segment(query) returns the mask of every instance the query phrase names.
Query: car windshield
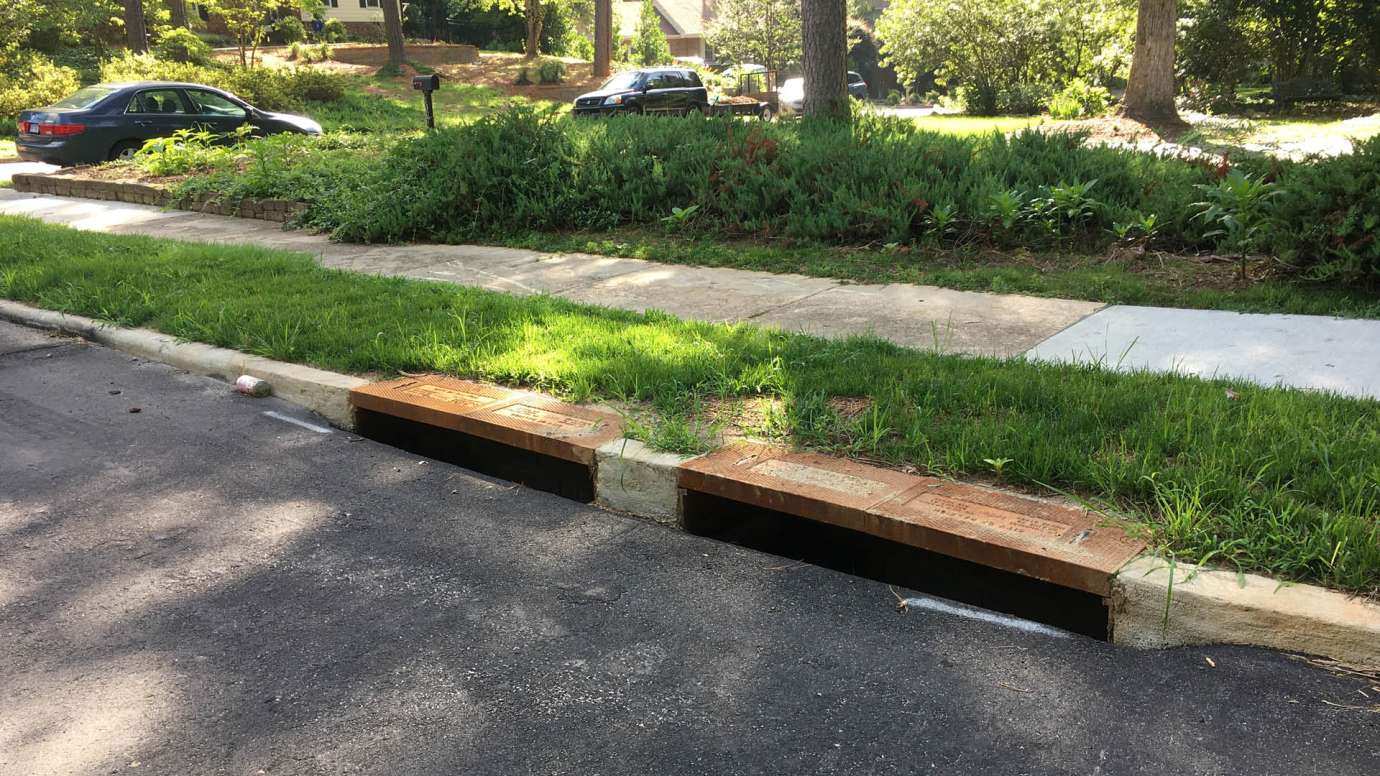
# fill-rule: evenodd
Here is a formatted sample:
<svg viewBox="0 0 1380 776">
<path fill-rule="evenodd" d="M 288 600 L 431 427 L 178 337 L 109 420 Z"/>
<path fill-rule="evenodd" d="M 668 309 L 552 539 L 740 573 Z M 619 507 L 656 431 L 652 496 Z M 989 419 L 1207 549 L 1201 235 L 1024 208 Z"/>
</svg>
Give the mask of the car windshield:
<svg viewBox="0 0 1380 776">
<path fill-rule="evenodd" d="M 641 77 L 641 73 L 634 71 L 627 71 L 616 74 L 602 85 L 601 89 L 606 90 L 620 90 L 631 89 L 635 87 Z"/>
<path fill-rule="evenodd" d="M 71 95 L 54 103 L 49 107 L 68 109 L 86 109 L 117 90 L 110 87 L 96 86 L 89 86 L 80 89 Z"/>
</svg>

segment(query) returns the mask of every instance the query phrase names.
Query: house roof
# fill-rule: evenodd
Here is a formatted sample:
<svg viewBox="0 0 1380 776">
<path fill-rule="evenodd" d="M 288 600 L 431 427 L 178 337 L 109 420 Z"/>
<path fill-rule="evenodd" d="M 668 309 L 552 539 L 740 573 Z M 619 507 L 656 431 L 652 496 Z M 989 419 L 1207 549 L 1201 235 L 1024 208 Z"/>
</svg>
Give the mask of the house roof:
<svg viewBox="0 0 1380 776">
<path fill-rule="evenodd" d="M 664 23 L 663 29 L 669 25 L 668 35 L 700 36 L 704 34 L 705 21 L 704 0 L 654 0 L 654 5 Z M 620 23 L 619 28 L 620 37 L 626 38 L 635 36 L 641 10 L 641 0 L 626 0 L 619 4 Z"/>
</svg>

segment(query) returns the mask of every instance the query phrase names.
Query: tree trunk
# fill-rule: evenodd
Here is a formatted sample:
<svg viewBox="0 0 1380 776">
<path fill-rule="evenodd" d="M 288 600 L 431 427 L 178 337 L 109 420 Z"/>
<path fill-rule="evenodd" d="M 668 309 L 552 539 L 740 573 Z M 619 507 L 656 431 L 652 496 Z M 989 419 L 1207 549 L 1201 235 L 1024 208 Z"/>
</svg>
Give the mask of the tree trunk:
<svg viewBox="0 0 1380 776">
<path fill-rule="evenodd" d="M 595 52 L 593 67 L 594 76 L 601 79 L 606 78 L 611 74 L 612 36 L 612 0 L 595 0 L 594 46 Z"/>
<path fill-rule="evenodd" d="M 124 0 L 124 18 L 127 35 L 127 46 L 133 53 L 144 53 L 148 51 L 147 31 L 145 22 L 143 4 L 142 0 Z"/>
<path fill-rule="evenodd" d="M 845 119 L 849 116 L 846 67 L 847 38 L 845 0 L 802 0 L 802 60 L 804 84 L 803 115 L 808 118 Z"/>
<path fill-rule="evenodd" d="M 1176 0 L 1139 0 L 1134 53 L 1122 109 L 1126 116 L 1147 122 L 1179 122 L 1175 105 L 1174 53 L 1177 19 Z"/>
<path fill-rule="evenodd" d="M 189 22 L 185 0 L 167 0 L 167 4 L 170 14 L 171 25 L 176 28 L 189 28 Z"/>
<path fill-rule="evenodd" d="M 536 58 L 539 54 L 539 49 L 544 10 L 542 6 L 541 0 L 524 0 L 527 33 L 525 45 L 525 58 L 529 60 Z"/>
<path fill-rule="evenodd" d="M 382 0 L 382 7 L 384 18 L 384 25 L 388 48 L 389 64 L 394 67 L 401 68 L 405 60 L 405 54 L 399 0 Z"/>
</svg>

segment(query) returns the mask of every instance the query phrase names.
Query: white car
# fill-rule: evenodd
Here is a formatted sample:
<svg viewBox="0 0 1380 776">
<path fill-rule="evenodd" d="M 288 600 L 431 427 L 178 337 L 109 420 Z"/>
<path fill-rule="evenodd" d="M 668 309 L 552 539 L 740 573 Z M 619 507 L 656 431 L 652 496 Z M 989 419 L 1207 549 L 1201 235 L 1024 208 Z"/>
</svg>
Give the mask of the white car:
<svg viewBox="0 0 1380 776">
<path fill-rule="evenodd" d="M 781 84 L 778 94 L 781 113 L 802 113 L 804 96 L 803 91 L 803 78 L 789 78 Z"/>
<path fill-rule="evenodd" d="M 782 114 L 800 113 L 803 111 L 803 78 L 789 78 L 781 84 L 778 94 Z M 868 96 L 868 87 L 862 76 L 855 71 L 847 71 L 848 92 L 850 96 L 857 99 L 866 100 Z"/>
</svg>

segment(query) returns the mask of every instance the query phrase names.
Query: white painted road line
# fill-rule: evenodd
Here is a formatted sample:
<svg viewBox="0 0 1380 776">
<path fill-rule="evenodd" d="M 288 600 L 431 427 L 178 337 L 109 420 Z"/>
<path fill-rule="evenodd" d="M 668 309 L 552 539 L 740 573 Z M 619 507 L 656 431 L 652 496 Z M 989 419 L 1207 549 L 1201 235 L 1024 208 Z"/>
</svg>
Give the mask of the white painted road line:
<svg viewBox="0 0 1380 776">
<path fill-rule="evenodd" d="M 275 411 L 265 411 L 263 414 L 274 419 L 289 423 L 314 432 L 322 434 L 328 434 L 333 433 L 333 429 L 317 425 L 288 416 Z"/>
<path fill-rule="evenodd" d="M 1018 630 L 1058 638 L 1067 638 L 1071 635 L 1066 631 L 1020 618 L 960 604 L 952 603 L 929 597 L 913 597 L 903 599 L 901 603 L 905 609 L 919 609 L 952 615 Z"/>
</svg>

